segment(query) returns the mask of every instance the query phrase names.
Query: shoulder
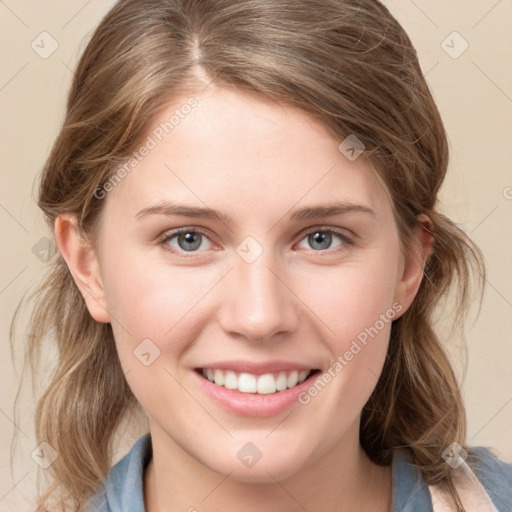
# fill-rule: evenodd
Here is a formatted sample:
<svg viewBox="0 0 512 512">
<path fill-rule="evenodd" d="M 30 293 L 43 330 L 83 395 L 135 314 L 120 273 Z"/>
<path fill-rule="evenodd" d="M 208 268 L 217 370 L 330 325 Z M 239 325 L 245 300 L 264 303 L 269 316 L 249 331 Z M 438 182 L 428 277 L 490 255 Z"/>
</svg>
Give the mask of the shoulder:
<svg viewBox="0 0 512 512">
<path fill-rule="evenodd" d="M 493 503 L 498 510 L 510 512 L 510 507 L 512 503 L 512 464 L 500 460 L 490 447 L 479 446 L 468 449 L 468 455 L 466 462 L 481 483 Z"/>
<path fill-rule="evenodd" d="M 433 512 L 431 496 L 427 485 L 423 478 L 419 469 L 413 462 L 413 458 L 412 451 L 408 448 L 394 448 L 392 462 L 392 497 L 391 512 Z"/>
<path fill-rule="evenodd" d="M 143 477 L 144 469 L 152 454 L 151 445 L 151 438 L 149 432 L 138 439 L 134 444 L 128 453 L 111 468 L 104 483 L 100 486 L 95 494 L 90 500 L 91 510 L 95 512 L 145 512 L 143 494 Z"/>
<path fill-rule="evenodd" d="M 414 464 L 411 450 L 407 448 L 394 449 L 393 456 L 393 485 L 392 512 L 433 511 L 432 497 L 428 487 L 418 467 Z M 487 447 L 479 446 L 468 449 L 468 455 L 465 461 L 483 487 L 498 512 L 511 512 L 510 506 L 512 502 L 512 465 L 501 460 Z"/>
<path fill-rule="evenodd" d="M 151 439 L 149 433 L 138 439 L 129 452 L 109 471 L 106 482 L 90 500 L 93 512 L 144 512 L 143 489 L 143 474 L 145 466 L 151 456 Z M 488 447 L 479 446 L 468 449 L 468 455 L 466 462 L 481 483 L 493 503 L 499 512 L 510 512 L 510 503 L 512 503 L 512 464 L 501 461 Z M 398 510 L 404 512 L 421 510 L 427 512 L 432 511 L 432 502 L 429 490 L 418 469 L 412 462 L 412 457 L 409 450 L 403 448 L 394 450 L 393 459 L 393 511 Z"/>
</svg>

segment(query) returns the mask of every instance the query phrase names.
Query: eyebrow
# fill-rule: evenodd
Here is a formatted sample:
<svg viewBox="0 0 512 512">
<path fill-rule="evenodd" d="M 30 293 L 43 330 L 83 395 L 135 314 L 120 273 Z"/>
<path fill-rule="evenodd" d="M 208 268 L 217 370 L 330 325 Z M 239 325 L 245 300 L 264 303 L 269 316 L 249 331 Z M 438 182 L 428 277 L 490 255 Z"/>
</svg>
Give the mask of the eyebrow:
<svg viewBox="0 0 512 512">
<path fill-rule="evenodd" d="M 141 219 L 151 215 L 156 215 L 179 216 L 194 218 L 201 218 L 218 220 L 227 225 L 230 225 L 231 220 L 227 214 L 210 208 L 191 206 L 166 202 L 162 202 L 153 206 L 147 207 L 139 211 L 134 217 Z M 298 209 L 292 210 L 288 215 L 289 220 L 315 219 L 350 213 L 365 213 L 377 218 L 375 211 L 367 206 L 348 202 L 337 202 L 328 204 L 315 206 L 310 206 Z"/>
</svg>

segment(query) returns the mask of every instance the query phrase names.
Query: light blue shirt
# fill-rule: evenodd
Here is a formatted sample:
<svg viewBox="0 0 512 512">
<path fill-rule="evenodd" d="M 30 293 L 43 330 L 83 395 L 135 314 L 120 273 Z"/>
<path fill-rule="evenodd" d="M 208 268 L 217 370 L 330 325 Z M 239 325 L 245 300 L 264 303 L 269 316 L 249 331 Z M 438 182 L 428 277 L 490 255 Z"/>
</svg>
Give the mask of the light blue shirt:
<svg viewBox="0 0 512 512">
<path fill-rule="evenodd" d="M 138 440 L 127 454 L 109 471 L 106 481 L 90 501 L 91 512 L 145 512 L 143 496 L 143 472 L 152 455 L 151 435 L 147 433 Z M 411 464 L 411 451 L 401 448 L 394 451 L 392 463 L 393 486 L 391 512 L 433 512 L 431 496 L 429 490 L 418 469 Z M 479 446 L 468 450 L 469 455 L 466 461 L 482 484 L 496 508 L 501 512 L 512 512 L 512 465 L 498 459 L 484 447 Z"/>
</svg>

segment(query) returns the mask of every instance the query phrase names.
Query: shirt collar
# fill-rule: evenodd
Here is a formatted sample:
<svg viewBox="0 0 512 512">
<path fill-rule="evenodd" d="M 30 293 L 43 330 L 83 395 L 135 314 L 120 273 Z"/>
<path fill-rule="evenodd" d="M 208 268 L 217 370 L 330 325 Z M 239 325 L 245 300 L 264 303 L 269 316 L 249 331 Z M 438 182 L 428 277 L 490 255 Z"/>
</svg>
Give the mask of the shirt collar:
<svg viewBox="0 0 512 512">
<path fill-rule="evenodd" d="M 143 493 L 143 476 L 144 470 L 152 455 L 152 449 L 150 433 L 147 433 L 138 439 L 128 453 L 109 471 L 105 485 L 101 492 L 94 496 L 91 502 L 96 508 L 91 508 L 95 512 L 145 512 Z M 392 473 L 393 479 L 391 512 L 433 512 L 430 494 L 418 468 L 411 463 L 412 455 L 410 450 L 405 448 L 394 449 L 392 464 Z"/>
</svg>

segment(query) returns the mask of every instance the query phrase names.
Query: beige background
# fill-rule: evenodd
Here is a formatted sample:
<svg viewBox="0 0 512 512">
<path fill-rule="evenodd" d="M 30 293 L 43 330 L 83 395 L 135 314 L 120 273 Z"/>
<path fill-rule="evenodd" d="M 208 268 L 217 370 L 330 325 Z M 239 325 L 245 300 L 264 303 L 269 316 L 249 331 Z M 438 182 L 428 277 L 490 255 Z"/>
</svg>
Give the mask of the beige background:
<svg viewBox="0 0 512 512">
<path fill-rule="evenodd" d="M 457 221 L 483 249 L 488 267 L 488 281 L 479 318 L 474 307 L 467 323 L 469 365 L 463 387 L 468 411 L 468 442 L 472 445 L 492 446 L 503 461 L 512 462 L 512 443 L 510 432 L 512 421 L 512 272 L 512 240 L 510 222 L 512 218 L 512 35 L 512 0 L 388 0 L 386 4 L 404 26 L 416 47 L 422 67 L 444 118 L 452 149 L 449 175 L 441 194 L 443 210 Z M 13 404 L 21 369 L 21 344 L 17 345 L 17 366 L 13 368 L 8 343 L 9 322 L 22 293 L 30 289 L 45 270 L 45 265 L 32 251 L 35 244 L 49 234 L 34 202 L 34 179 L 39 172 L 63 118 L 65 100 L 73 69 L 86 38 L 113 2 L 102 0 L 54 0 L 50 2 L 0 0 L 1 43 L 4 57 L 0 72 L 0 102 L 2 111 L 0 217 L 2 240 L 0 283 L 2 356 L 0 362 L 2 381 L 0 401 L 0 511 L 28 510 L 38 467 L 29 456 L 36 446 L 33 425 L 33 406 L 28 385 L 21 395 L 18 416 L 14 415 Z M 58 45 L 53 54 L 43 59 L 31 46 L 32 41 L 39 42 L 39 52 L 51 50 L 51 40 L 41 32 L 48 32 Z M 10 445 L 14 429 L 19 433 L 12 472 L 10 468 Z M 459 339 L 451 338 L 450 350 L 457 359 Z M 454 59 L 467 41 L 468 49 Z M 41 48 L 41 37 L 45 37 L 45 47 Z M 460 364 L 454 361 L 460 375 Z"/>
</svg>

